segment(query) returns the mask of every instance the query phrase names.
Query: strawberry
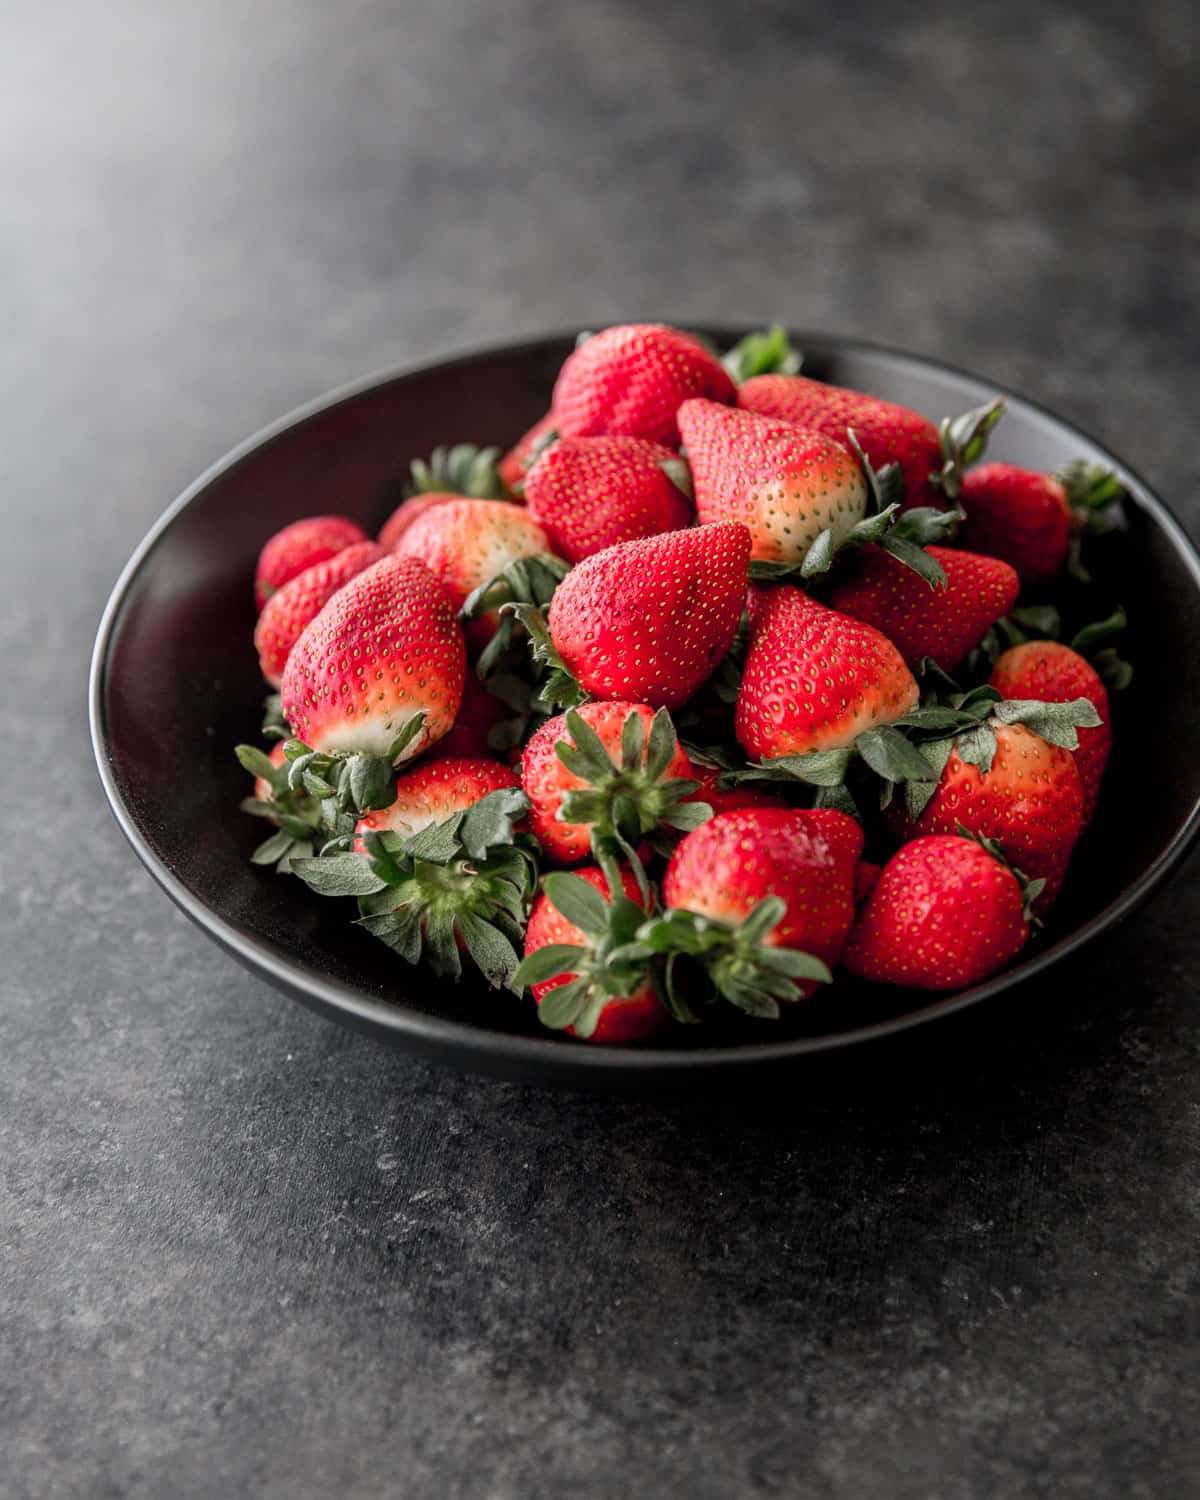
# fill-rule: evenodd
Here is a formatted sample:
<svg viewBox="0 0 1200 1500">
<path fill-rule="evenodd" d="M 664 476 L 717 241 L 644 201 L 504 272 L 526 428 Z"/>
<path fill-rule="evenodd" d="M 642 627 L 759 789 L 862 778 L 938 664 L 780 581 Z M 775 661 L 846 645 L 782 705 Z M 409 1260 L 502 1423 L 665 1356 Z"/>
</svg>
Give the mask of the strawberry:
<svg viewBox="0 0 1200 1500">
<path fill-rule="evenodd" d="M 521 759 L 522 784 L 530 804 L 530 826 L 550 864 L 579 864 L 598 843 L 619 838 L 629 847 L 662 824 L 681 829 L 694 828 L 710 812 L 705 804 L 682 804 L 697 788 L 688 758 L 679 747 L 667 712 L 634 703 L 591 702 L 545 722 L 527 742 Z"/>
<path fill-rule="evenodd" d="M 563 438 L 549 446 L 530 469 L 525 482 L 525 496 L 530 514 L 543 526 L 554 552 L 574 564 L 615 544 L 678 530 L 689 525 L 695 517 L 691 501 L 680 485 L 688 483 L 686 465 L 668 448 L 634 437 Z"/>
<path fill-rule="evenodd" d="M 532 465 L 543 447 L 557 432 L 557 416 L 551 410 L 538 420 L 501 459 L 497 467 L 501 479 L 509 492 L 518 495 L 522 493 L 527 471 Z"/>
<path fill-rule="evenodd" d="M 337 515 L 321 515 L 296 521 L 272 536 L 261 550 L 256 568 L 255 587 L 256 607 L 261 610 L 271 594 L 308 569 L 335 556 L 347 547 L 368 540 L 363 528 L 348 517 Z"/>
<path fill-rule="evenodd" d="M 549 607 L 548 626 L 554 648 L 586 693 L 605 700 L 644 701 L 654 706 L 675 707 L 686 701 L 716 668 L 729 649 L 738 627 L 746 588 L 750 543 L 745 527 L 722 523 L 614 545 L 578 564 L 558 586 Z"/>
<path fill-rule="evenodd" d="M 405 839 L 468 809 L 490 793 L 505 788 L 519 788 L 519 778 L 510 768 L 492 759 L 472 758 L 446 758 L 419 765 L 397 778 L 394 801 L 387 807 L 367 812 L 356 824 L 355 850 L 365 852 L 364 836 L 370 832 L 392 831 Z"/>
<path fill-rule="evenodd" d="M 978 728 L 954 741 L 938 780 L 920 786 L 919 813 L 909 800 L 893 802 L 887 812 L 894 831 L 905 840 L 932 834 L 953 834 L 961 827 L 970 834 L 994 840 L 1007 858 L 1033 878 L 1046 882 L 1036 905 L 1042 911 L 1054 901 L 1083 825 L 1084 792 L 1071 750 L 1078 741 L 1074 729 L 1060 735 L 1056 727 L 1060 718 L 1077 725 L 1097 722 L 1091 704 L 1058 705 L 1041 705 L 1047 711 L 1045 720 L 1037 718 L 1037 704 L 997 703 L 983 732 L 989 740 L 981 752 Z M 1063 740 L 1063 744 L 1050 743 L 1030 723 Z M 1028 722 L 1005 723 L 1000 715 L 1018 715 Z"/>
<path fill-rule="evenodd" d="M 267 682 L 278 688 L 290 652 L 303 630 L 338 590 L 353 577 L 385 554 L 376 543 L 366 541 L 353 544 L 330 558 L 307 569 L 271 594 L 258 617 L 254 637 L 261 670 Z"/>
<path fill-rule="evenodd" d="M 1103 680 L 1087 659 L 1068 646 L 1054 641 L 1031 641 L 1006 650 L 997 661 L 988 680 L 1005 698 L 1049 702 L 1064 702 L 1084 698 L 1093 704 L 1101 721 L 1098 725 L 1078 728 L 1078 747 L 1073 753 L 1080 775 L 1084 798 L 1084 825 L 1091 821 L 1112 742 L 1109 698 Z"/>
<path fill-rule="evenodd" d="M 876 982 L 934 991 L 953 990 L 975 983 L 1005 966 L 1023 947 L 1029 935 L 1029 914 L 1020 879 L 1005 862 L 973 839 L 954 835 L 930 835 L 906 843 L 885 865 L 859 914 L 841 957 L 849 973 Z"/>
<path fill-rule="evenodd" d="M 854 872 L 863 848 L 863 831 L 853 819 L 833 810 L 808 811 L 753 808 L 719 814 L 685 837 L 671 857 L 661 886 L 666 914 L 642 930 L 641 939 L 649 950 L 686 956 L 703 964 L 718 994 L 754 1016 L 778 1017 L 780 1005 L 810 996 L 819 982 L 828 982 L 854 918 Z"/>
<path fill-rule="evenodd" d="M 940 505 L 940 498 L 929 482 L 930 473 L 941 466 L 941 452 L 937 427 L 917 412 L 891 402 L 844 387 L 826 384 L 800 375 L 768 374 L 751 378 L 738 388 L 738 405 L 745 410 L 797 425 L 844 444 L 848 428 L 852 428 L 866 455 L 877 468 L 896 461 L 904 474 L 905 506 Z"/>
<path fill-rule="evenodd" d="M 624 962 L 612 955 L 632 938 L 644 917 L 648 904 L 633 873 L 627 868 L 619 871 L 621 895 L 614 901 L 611 883 L 599 866 L 586 866 L 571 874 L 547 875 L 543 892 L 534 902 L 525 939 L 525 956 L 515 982 L 529 984 L 544 1024 L 597 1044 L 629 1044 L 655 1035 L 670 1020 L 645 964 Z"/>
<path fill-rule="evenodd" d="M 392 513 L 379 532 L 378 539 L 379 546 L 386 552 L 397 551 L 401 540 L 412 526 L 431 509 L 463 498 L 453 493 L 432 491 L 415 495 L 403 501 Z"/>
<path fill-rule="evenodd" d="M 714 814 L 751 808 L 766 808 L 787 809 L 790 805 L 783 797 L 749 786 L 737 786 L 727 789 L 721 788 L 720 781 L 722 773 L 719 768 L 693 764 L 692 774 L 699 783 L 699 788 L 683 801 L 688 802 L 700 802 L 708 805 Z"/>
<path fill-rule="evenodd" d="M 859 465 L 844 446 L 830 437 L 778 420 L 703 400 L 690 400 L 679 409 L 678 419 L 693 477 L 697 513 L 702 522 L 741 522 L 749 528 L 754 560 L 800 564 L 819 535 L 829 529 L 834 546 L 846 538 L 867 512 L 868 488 Z"/>
<path fill-rule="evenodd" d="M 877 629 L 820 604 L 798 588 L 787 584 L 768 589 L 751 589 L 752 638 L 737 700 L 735 722 L 737 739 L 749 755 L 763 760 L 849 747 L 862 732 L 892 722 L 917 706 L 918 686 L 895 646 Z"/>
<path fill-rule="evenodd" d="M 832 589 L 828 601 L 833 608 L 873 625 L 894 643 L 910 667 L 916 668 L 927 657 L 945 672 L 953 670 L 982 639 L 992 625 L 1015 605 L 1020 587 L 1016 572 L 1005 562 L 979 554 L 930 545 L 924 550 L 945 572 L 945 586 L 933 589 L 922 577 L 880 547 L 863 547 L 856 557 L 854 573 Z"/>
<path fill-rule="evenodd" d="M 516 826 L 526 811 L 526 800 L 504 768 L 490 762 L 462 761 L 421 766 L 400 779 L 395 801 L 378 816 L 359 821 L 351 849 L 293 862 L 292 870 L 319 895 L 359 897 L 360 925 L 412 964 L 424 960 L 437 975 L 458 979 L 465 953 L 491 985 L 513 987 L 519 947 L 536 889 L 537 863 L 531 839 Z"/>
<path fill-rule="evenodd" d="M 453 727 L 433 748 L 430 754 L 437 759 L 452 758 L 493 758 L 505 746 L 501 743 L 493 745 L 493 736 L 499 737 L 500 728 L 510 717 L 510 709 L 477 678 L 476 672 L 468 671 L 465 676 L 461 701 Z"/>
<path fill-rule="evenodd" d="M 731 404 L 735 398 L 734 385 L 716 357 L 694 337 L 662 324 L 616 325 L 587 338 L 564 363 L 555 386 L 552 404 L 559 432 L 565 437 L 616 435 L 638 437 L 677 448 L 681 439 L 675 416 L 680 405 L 692 396 Z"/>
<path fill-rule="evenodd" d="M 869 897 L 881 873 L 881 866 L 865 860 L 860 862 L 855 872 L 854 893 L 855 906 L 861 906 Z"/>
<path fill-rule="evenodd" d="M 395 548 L 395 553 L 419 558 L 445 586 L 456 611 L 476 588 L 490 581 L 515 559 L 550 552 L 546 534 L 524 507 L 501 501 L 460 499 L 437 506 L 423 515 L 403 533 Z M 474 645 L 482 648 L 493 635 L 499 622 L 493 613 L 472 621 L 467 632 Z"/>
<path fill-rule="evenodd" d="M 454 723 L 461 697 L 465 665 L 464 639 L 444 587 L 416 558 L 388 555 L 349 581 L 307 626 L 289 655 L 281 686 L 283 713 L 298 739 L 325 756 L 366 755 L 397 764 L 414 757 L 445 735 Z"/>
<path fill-rule="evenodd" d="M 958 535 L 958 543 L 1004 559 L 1016 569 L 1024 586 L 1036 586 L 1050 581 L 1072 560 L 1077 574 L 1083 571 L 1077 555 L 1081 534 L 1105 530 L 1110 521 L 1106 513 L 1124 493 L 1112 472 L 1083 462 L 1068 465 L 1057 475 L 1044 474 L 997 462 L 976 467 L 962 477 L 959 503 L 966 516 Z"/>
</svg>

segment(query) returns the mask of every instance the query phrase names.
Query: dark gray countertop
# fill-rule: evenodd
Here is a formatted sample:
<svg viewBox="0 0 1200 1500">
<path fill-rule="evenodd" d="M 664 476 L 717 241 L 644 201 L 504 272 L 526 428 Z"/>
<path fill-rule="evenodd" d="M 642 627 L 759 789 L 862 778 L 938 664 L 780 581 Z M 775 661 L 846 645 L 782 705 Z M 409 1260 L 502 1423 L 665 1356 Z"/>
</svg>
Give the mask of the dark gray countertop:
<svg viewBox="0 0 1200 1500">
<path fill-rule="evenodd" d="M 0 18 L 0 631 L 10 746 L 0 911 L 0 1488 L 6 1496 L 698 1497 L 781 1495 L 853 1500 L 1182 1496 L 1198 1493 L 1196 1263 L 1200 1186 L 1195 860 L 1143 916 L 1047 986 L 894 1046 L 805 1070 L 771 1098 L 619 1100 L 540 1093 L 416 1065 L 316 1019 L 243 974 L 170 907 L 120 840 L 90 766 L 82 694 L 90 635 L 119 566 L 168 499 L 235 441 L 295 403 L 368 369 L 546 327 L 657 314 L 684 320 L 783 318 L 938 353 L 1029 392 L 1118 447 L 1197 527 L 1196 348 L 1200 279 L 1195 7 L 1182 0 L 1134 6 L 881 4 L 722 6 L 613 0 L 582 6 L 222 3 L 51 8 L 18 0 Z"/>
</svg>

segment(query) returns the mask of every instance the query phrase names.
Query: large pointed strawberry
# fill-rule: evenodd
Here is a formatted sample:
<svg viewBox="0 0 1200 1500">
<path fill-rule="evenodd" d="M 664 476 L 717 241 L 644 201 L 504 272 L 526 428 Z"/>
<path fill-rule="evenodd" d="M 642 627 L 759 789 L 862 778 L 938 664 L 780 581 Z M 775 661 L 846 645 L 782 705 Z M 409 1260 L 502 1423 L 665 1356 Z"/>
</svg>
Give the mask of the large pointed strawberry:
<svg viewBox="0 0 1200 1500">
<path fill-rule="evenodd" d="M 742 522 L 750 531 L 754 560 L 800 564 L 820 534 L 830 530 L 834 547 L 846 538 L 867 512 L 868 490 L 861 468 L 847 448 L 830 437 L 785 422 L 703 400 L 691 400 L 680 407 L 678 420 L 692 473 L 697 514 L 702 522 Z"/>
<path fill-rule="evenodd" d="M 717 358 L 694 337 L 661 324 L 615 325 L 587 338 L 564 363 L 555 386 L 552 404 L 559 432 L 566 437 L 610 435 L 633 436 L 677 448 L 680 438 L 675 415 L 682 403 L 693 396 L 731 403 L 736 398 L 733 384 Z"/>
<path fill-rule="evenodd" d="M 1083 824 L 1085 793 L 1071 750 L 1078 744 L 1075 727 L 1097 722 L 1097 714 L 1090 704 L 1082 701 L 1070 704 L 996 703 L 991 719 L 942 746 L 949 749 L 939 779 L 916 787 L 916 804 L 907 796 L 893 802 L 887 811 L 894 830 L 904 839 L 960 831 L 995 840 L 1007 859 L 1033 879 L 1046 882 L 1036 904 L 1038 911 L 1048 908 L 1057 895 Z M 1042 735 L 1052 735 L 1062 743 L 1053 743 Z"/>
<path fill-rule="evenodd" d="M 357 823 L 354 849 L 365 853 L 364 837 L 367 833 L 389 831 L 407 838 L 472 806 L 492 792 L 506 788 L 520 788 L 519 777 L 510 768 L 492 759 L 472 758 L 439 758 L 414 767 L 397 778 L 394 799 L 387 807 L 367 812 Z"/>
<path fill-rule="evenodd" d="M 621 949 L 631 942 L 646 913 L 647 902 L 633 873 L 627 867 L 619 872 L 621 884 L 615 897 L 610 881 L 598 866 L 586 866 L 570 874 L 550 874 L 533 906 L 525 939 L 525 956 L 514 982 L 530 986 L 543 1024 L 591 1043 L 617 1045 L 641 1041 L 661 1031 L 670 1020 L 645 962 L 621 960 Z"/>
<path fill-rule="evenodd" d="M 906 506 L 940 505 L 941 498 L 929 482 L 930 473 L 939 468 L 942 462 L 938 430 L 931 421 L 911 409 L 864 393 L 797 375 L 768 374 L 750 378 L 738 388 L 738 405 L 744 409 L 818 432 L 843 444 L 847 442 L 847 429 L 852 429 L 867 456 L 878 469 L 896 461 L 903 472 Z"/>
<path fill-rule="evenodd" d="M 548 623 L 551 639 L 565 666 L 589 695 L 600 699 L 644 702 L 657 707 L 675 707 L 686 701 L 712 673 L 728 651 L 737 630 L 746 589 L 750 547 L 747 530 L 735 523 L 695 528 L 615 545 L 577 565 L 558 586 L 550 605 Z"/>
<path fill-rule="evenodd" d="M 1084 698 L 1093 704 L 1101 721 L 1098 725 L 1078 727 L 1078 747 L 1072 752 L 1080 774 L 1084 797 L 1084 823 L 1091 821 L 1112 744 L 1109 697 L 1103 680 L 1086 658 L 1069 646 L 1053 641 L 1031 641 L 1006 650 L 997 661 L 988 680 L 1007 699 L 1065 702 Z"/>
<path fill-rule="evenodd" d="M 335 556 L 347 547 L 368 540 L 363 528 L 348 517 L 337 515 L 321 515 L 296 521 L 272 536 L 262 548 L 256 568 L 255 589 L 256 605 L 260 610 L 274 592 L 308 569 Z"/>
<path fill-rule="evenodd" d="M 530 470 L 525 481 L 525 497 L 530 515 L 543 526 L 554 552 L 574 564 L 612 545 L 678 530 L 691 524 L 695 514 L 689 497 L 680 486 L 687 482 L 685 464 L 668 448 L 633 437 L 564 438 L 548 446 Z"/>
<path fill-rule="evenodd" d="M 260 668 L 267 682 L 278 688 L 290 652 L 301 633 L 335 593 L 355 576 L 385 555 L 380 546 L 371 542 L 360 542 L 347 547 L 333 557 L 306 570 L 271 594 L 259 615 L 254 634 L 254 641 L 259 657 Z"/>
<path fill-rule="evenodd" d="M 640 939 L 654 952 L 681 955 L 703 965 L 719 994 L 751 1015 L 777 1017 L 780 1004 L 802 999 L 830 977 L 854 918 L 854 872 L 863 848 L 863 831 L 853 819 L 830 809 L 815 812 L 758 808 L 721 813 L 687 836 L 672 855 L 662 885 L 665 915 L 641 930 Z"/>
<path fill-rule="evenodd" d="M 1105 530 L 1111 522 L 1110 508 L 1123 496 L 1123 489 L 1110 470 L 1082 462 L 1069 465 L 1057 475 L 1043 474 L 1000 462 L 974 467 L 962 477 L 959 504 L 966 515 L 957 539 L 960 544 L 1004 559 L 1016 569 L 1023 585 L 1034 586 L 1050 581 L 1070 562 L 1084 532 Z M 1076 555 L 1075 572 L 1083 571 Z"/>
<path fill-rule="evenodd" d="M 953 835 L 932 835 L 911 840 L 894 855 L 879 874 L 857 918 L 841 958 L 849 973 L 876 982 L 936 991 L 953 990 L 975 983 L 1005 966 L 1025 945 L 1031 924 L 1027 898 L 1037 889 L 1024 890 L 1021 881 L 991 843 Z"/>
<path fill-rule="evenodd" d="M 422 752 L 448 732 L 458 711 L 465 668 L 465 644 L 445 587 L 416 558 L 388 555 L 362 572 L 335 594 L 299 637 L 288 658 L 281 686 L 283 714 L 299 740 L 322 755 L 366 755 L 398 764 Z M 376 795 L 390 788 L 375 786 Z"/>
<path fill-rule="evenodd" d="M 749 755 L 763 760 L 849 747 L 865 731 L 887 725 L 915 708 L 919 699 L 918 686 L 896 647 L 874 627 L 820 604 L 798 588 L 787 584 L 752 592 L 752 637 L 737 701 L 735 727 L 738 740 Z"/>
<path fill-rule="evenodd" d="M 445 585 L 455 608 L 459 609 L 474 590 L 490 581 L 516 559 L 550 552 L 547 535 L 524 507 L 501 501 L 460 499 L 430 509 L 405 531 L 395 547 L 395 553 L 419 558 Z M 499 619 L 492 613 L 471 622 L 468 633 L 474 645 L 483 647 L 494 633 Z"/>
<path fill-rule="evenodd" d="M 1020 587 L 1016 571 L 999 559 L 955 549 L 930 545 L 925 550 L 941 567 L 946 577 L 944 587 L 932 587 L 917 573 L 880 547 L 864 547 L 855 558 L 851 574 L 829 593 L 831 607 L 873 625 L 895 644 L 908 664 L 915 668 L 928 657 L 947 673 L 959 664 L 995 623 L 1015 605 Z"/>
<path fill-rule="evenodd" d="M 550 864 L 567 865 L 581 862 L 605 840 L 619 840 L 629 848 L 661 826 L 689 830 L 710 815 L 707 805 L 683 802 L 697 787 L 687 755 L 680 749 L 668 714 L 641 704 L 596 701 L 546 721 L 525 745 L 521 763 L 522 783 L 530 804 L 530 826 Z"/>
</svg>

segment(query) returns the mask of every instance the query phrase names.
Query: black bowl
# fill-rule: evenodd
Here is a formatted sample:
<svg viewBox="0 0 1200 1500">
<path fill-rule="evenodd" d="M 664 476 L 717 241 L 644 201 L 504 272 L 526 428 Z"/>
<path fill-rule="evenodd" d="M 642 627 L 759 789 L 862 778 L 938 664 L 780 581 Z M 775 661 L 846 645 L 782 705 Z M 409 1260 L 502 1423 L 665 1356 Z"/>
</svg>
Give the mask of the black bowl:
<svg viewBox="0 0 1200 1500">
<path fill-rule="evenodd" d="M 876 1038 L 943 1016 L 1006 990 L 1078 949 L 1130 913 L 1177 865 L 1200 825 L 1200 761 L 1195 754 L 1200 691 L 1200 556 L 1164 503 L 1122 463 L 1077 430 L 1013 393 L 990 454 L 1042 471 L 1080 455 L 1116 468 L 1130 490 L 1127 530 L 1101 545 L 1094 560 L 1100 602 L 1124 601 L 1133 624 L 1126 650 L 1138 664 L 1134 683 L 1117 708 L 1117 741 L 1100 810 L 1080 849 L 1048 930 L 1009 971 L 948 998 L 843 983 L 800 1008 L 785 1022 L 681 1029 L 660 1045 L 620 1049 L 584 1045 L 544 1032 L 528 1004 L 469 982 L 451 988 L 406 965 L 303 886 L 247 862 L 262 826 L 235 810 L 248 787 L 232 747 L 255 734 L 263 691 L 252 646 L 252 580 L 256 555 L 268 535 L 300 515 L 337 510 L 375 528 L 397 502 L 410 459 L 460 439 L 508 445 L 542 413 L 571 339 L 550 337 L 369 379 L 309 405 L 254 437 L 205 474 L 174 503 L 140 546 L 114 589 L 98 632 L 91 676 L 91 725 L 100 776 L 118 821 L 147 868 L 185 912 L 246 966 L 321 1013 L 403 1048 L 473 1068 L 535 1081 L 632 1083 L 762 1067 Z M 799 335 L 807 373 L 894 399 L 936 418 L 981 403 L 1000 388 L 939 363 L 855 341 Z M 713 337 L 731 343 L 738 331 L 720 328 Z M 1138 725 L 1137 741 L 1121 733 L 1122 723 Z"/>
</svg>

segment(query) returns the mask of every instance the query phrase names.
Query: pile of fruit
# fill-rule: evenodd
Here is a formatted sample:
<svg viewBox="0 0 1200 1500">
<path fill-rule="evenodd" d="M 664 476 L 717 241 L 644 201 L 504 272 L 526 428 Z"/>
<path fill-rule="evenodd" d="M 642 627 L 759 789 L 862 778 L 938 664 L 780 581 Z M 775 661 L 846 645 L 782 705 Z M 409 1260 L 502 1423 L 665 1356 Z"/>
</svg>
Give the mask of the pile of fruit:
<svg viewBox="0 0 1200 1500">
<path fill-rule="evenodd" d="M 769 1022 L 844 972 L 862 980 L 939 992 L 968 986 L 1011 962 L 1052 905 L 1098 798 L 1111 740 L 1108 688 L 1125 686 L 1130 670 L 1111 645 L 1122 611 L 1062 641 L 1064 613 L 1080 622 L 1087 535 L 1120 523 L 1120 486 L 1111 474 L 1080 462 L 1053 476 L 980 461 L 1002 401 L 936 424 L 896 404 L 805 377 L 782 329 L 749 336 L 722 358 L 703 338 L 660 325 L 627 325 L 583 337 L 560 371 L 549 412 L 507 453 L 460 444 L 413 466 L 411 492 L 373 540 L 345 516 L 303 518 L 268 540 L 258 561 L 255 645 L 270 685 L 265 731 L 274 749 L 238 748 L 257 785 L 242 807 L 275 826 L 253 857 L 348 905 L 359 925 L 406 960 L 452 978 L 473 967 L 495 988 L 532 996 L 544 1025 L 593 1042 L 626 1043 L 733 1008 Z"/>
</svg>

